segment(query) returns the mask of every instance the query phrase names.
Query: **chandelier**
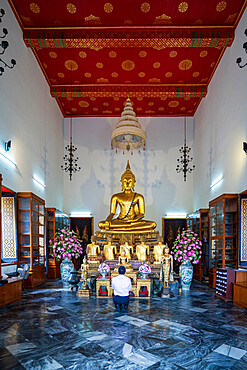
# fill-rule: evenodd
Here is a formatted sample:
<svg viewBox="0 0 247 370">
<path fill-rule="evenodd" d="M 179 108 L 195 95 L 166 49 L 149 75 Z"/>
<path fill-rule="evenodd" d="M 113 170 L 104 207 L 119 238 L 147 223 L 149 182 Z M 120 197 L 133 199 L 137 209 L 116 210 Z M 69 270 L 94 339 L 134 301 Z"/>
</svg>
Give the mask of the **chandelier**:
<svg viewBox="0 0 247 370">
<path fill-rule="evenodd" d="M 78 157 L 75 157 L 74 153 L 77 149 L 72 143 L 72 117 L 70 117 L 70 144 L 68 144 L 65 148 L 66 152 L 67 150 L 68 152 L 63 158 L 64 162 L 65 160 L 65 165 L 61 165 L 62 170 L 66 171 L 64 172 L 69 172 L 70 182 L 72 179 L 72 174 L 77 172 L 81 170 L 81 167 L 78 167 L 77 160 L 78 162 Z"/>
<path fill-rule="evenodd" d="M 125 151 L 129 152 L 130 151 L 132 155 L 134 150 L 143 148 L 145 151 L 145 133 L 142 129 L 139 123 L 129 98 L 127 98 L 124 109 L 118 122 L 115 128 L 112 132 L 111 137 L 111 149 L 116 148 L 116 153 L 118 149 L 123 151 L 123 155 Z"/>
<path fill-rule="evenodd" d="M 8 68 L 11 69 L 16 65 L 16 61 L 13 59 L 11 59 L 11 65 L 8 65 L 1 57 L 0 59 L 0 76 L 2 76 L 4 72 L 4 68 Z M 0 55 L 3 55 L 8 47 L 9 45 L 8 41 L 4 40 L 5 41 L 1 41 L 0 46 L 1 47 L 0 51 Z M 4 39 L 7 35 L 8 34 L 8 30 L 5 28 L 2 29 L 3 35 L 4 36 L 0 36 L 0 39 Z M 4 9 L 0 9 L 0 24 L 2 21 L 2 19 L 5 14 L 5 13 Z"/>
<path fill-rule="evenodd" d="M 178 163 L 176 169 L 177 172 L 180 173 L 182 171 L 184 175 L 184 181 L 186 181 L 187 173 L 191 173 L 194 170 L 195 166 L 194 164 L 191 168 L 190 165 L 190 161 L 191 163 L 193 159 L 189 154 L 191 150 L 191 148 L 187 146 L 186 139 L 186 117 L 184 117 L 184 144 L 179 150 L 179 151 L 181 154 L 180 158 L 176 160 L 178 161 Z"/>
</svg>

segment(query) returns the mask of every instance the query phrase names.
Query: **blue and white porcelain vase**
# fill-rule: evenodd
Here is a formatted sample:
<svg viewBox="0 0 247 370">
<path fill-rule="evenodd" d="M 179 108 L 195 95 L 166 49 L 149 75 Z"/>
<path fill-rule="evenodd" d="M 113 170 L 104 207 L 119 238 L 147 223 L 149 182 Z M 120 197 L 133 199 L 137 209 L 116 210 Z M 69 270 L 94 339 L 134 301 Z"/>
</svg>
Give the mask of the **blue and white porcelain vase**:
<svg viewBox="0 0 247 370">
<path fill-rule="evenodd" d="M 191 264 L 189 259 L 185 259 L 180 266 L 179 270 L 181 278 L 181 283 L 182 291 L 185 290 L 190 290 L 190 288 L 193 276 L 193 267 Z"/>
<path fill-rule="evenodd" d="M 70 277 L 70 273 L 74 266 L 70 258 L 67 257 L 66 256 L 60 266 L 61 278 L 64 285 L 69 285 L 68 280 Z"/>
</svg>

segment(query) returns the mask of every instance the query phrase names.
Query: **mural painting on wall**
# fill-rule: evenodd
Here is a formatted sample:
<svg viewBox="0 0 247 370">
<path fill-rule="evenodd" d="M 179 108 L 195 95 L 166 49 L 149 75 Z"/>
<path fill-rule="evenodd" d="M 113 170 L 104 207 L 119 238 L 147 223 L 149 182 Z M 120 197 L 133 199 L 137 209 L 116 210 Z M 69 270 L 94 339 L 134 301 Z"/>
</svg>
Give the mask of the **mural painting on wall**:
<svg viewBox="0 0 247 370">
<path fill-rule="evenodd" d="M 92 235 L 93 235 L 93 219 L 94 218 L 91 217 L 87 218 L 71 218 L 71 229 L 77 233 L 78 237 L 82 240 L 83 252 L 83 256 L 81 256 L 81 260 L 80 263 L 82 263 L 83 259 L 84 254 L 85 256 L 86 251 L 86 247 L 90 240 Z"/>
</svg>

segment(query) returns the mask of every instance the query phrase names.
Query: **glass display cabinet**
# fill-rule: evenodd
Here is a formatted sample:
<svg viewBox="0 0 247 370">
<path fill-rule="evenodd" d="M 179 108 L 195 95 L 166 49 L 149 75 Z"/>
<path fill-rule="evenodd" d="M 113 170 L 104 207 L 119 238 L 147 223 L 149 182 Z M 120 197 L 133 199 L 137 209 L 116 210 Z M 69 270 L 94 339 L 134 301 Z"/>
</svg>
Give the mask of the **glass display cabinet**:
<svg viewBox="0 0 247 370">
<path fill-rule="evenodd" d="M 214 288 L 216 287 L 216 270 L 220 268 L 229 269 L 237 269 L 237 237 L 238 219 L 237 221 L 238 213 L 238 194 L 224 194 L 209 203 L 209 216 L 210 224 L 209 247 L 209 285 Z"/>
<path fill-rule="evenodd" d="M 45 201 L 32 193 L 22 192 L 18 192 L 18 250 L 19 256 L 19 266 L 22 267 L 26 264 L 30 265 L 30 269 L 28 278 L 24 280 L 24 287 L 31 289 L 46 282 L 46 270 L 45 266 L 46 262 L 45 247 L 44 237 L 45 231 Z"/>
</svg>

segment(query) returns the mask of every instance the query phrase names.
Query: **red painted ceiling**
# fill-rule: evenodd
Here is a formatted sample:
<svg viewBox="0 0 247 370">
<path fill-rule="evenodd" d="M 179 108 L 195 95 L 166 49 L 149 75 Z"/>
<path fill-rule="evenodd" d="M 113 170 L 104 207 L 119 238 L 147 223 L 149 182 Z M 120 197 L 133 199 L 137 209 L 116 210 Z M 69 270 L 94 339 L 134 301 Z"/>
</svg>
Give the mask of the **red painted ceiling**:
<svg viewBox="0 0 247 370">
<path fill-rule="evenodd" d="M 22 28 L 24 40 L 27 46 L 31 47 L 50 86 L 52 96 L 56 99 L 65 116 L 119 116 L 122 111 L 125 100 L 129 96 L 133 104 L 134 110 L 138 116 L 159 116 L 194 115 L 201 100 L 206 96 L 208 84 L 226 48 L 231 46 L 234 38 L 234 31 L 246 6 L 247 0 L 222 1 L 218 0 L 199 1 L 195 0 L 180 1 L 174 0 L 109 0 L 110 2 L 99 0 L 90 1 L 86 0 L 8 0 Z"/>
</svg>

